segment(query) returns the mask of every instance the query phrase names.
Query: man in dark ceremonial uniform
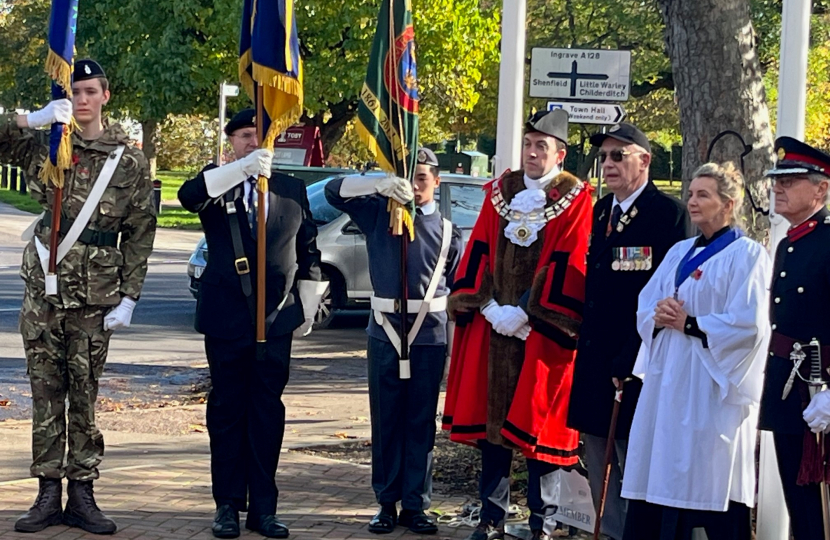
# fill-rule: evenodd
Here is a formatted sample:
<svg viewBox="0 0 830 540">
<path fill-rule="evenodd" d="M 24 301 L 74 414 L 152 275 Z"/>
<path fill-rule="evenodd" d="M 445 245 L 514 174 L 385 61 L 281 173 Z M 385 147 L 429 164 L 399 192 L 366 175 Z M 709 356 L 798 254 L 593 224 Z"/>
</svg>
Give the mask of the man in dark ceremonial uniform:
<svg viewBox="0 0 830 540">
<path fill-rule="evenodd" d="M 196 330 L 205 335 L 205 347 L 213 386 L 208 399 L 207 425 L 210 438 L 213 493 L 217 508 L 212 534 L 219 538 L 239 537 L 239 512 L 247 510 L 246 527 L 267 537 L 286 538 L 290 532 L 275 516 L 278 492 L 275 477 L 285 426 L 285 409 L 281 397 L 288 378 L 292 338 L 308 334 L 325 284 L 320 281 L 320 253 L 316 246 L 317 231 L 312 218 L 303 181 L 286 175 L 271 173 L 272 151 L 258 149 L 255 114 L 251 108 L 239 113 L 225 126 L 237 160 L 221 167 L 211 164 L 180 188 L 178 195 L 183 207 L 199 214 L 211 255 L 201 279 L 201 291 L 196 310 Z M 266 228 L 266 342 L 264 358 L 258 357 L 255 335 L 255 304 L 257 276 L 257 202 L 256 177 L 269 177 L 269 192 L 265 200 Z"/>
<path fill-rule="evenodd" d="M 824 433 L 830 425 L 830 391 L 820 391 L 813 397 L 801 376 L 809 378 L 812 353 L 821 352 L 823 380 L 829 379 L 826 369 L 830 362 L 830 215 L 826 207 L 830 182 L 830 156 L 792 138 L 783 137 L 776 140 L 777 164 L 767 175 L 772 177 L 776 211 L 791 223 L 790 229 L 776 250 L 770 296 L 770 311 L 772 334 L 761 405 L 759 428 L 773 432 L 779 471 L 795 540 L 824 540 L 820 487 L 822 465 L 815 434 Z M 810 474 L 814 460 L 818 460 L 818 474 Z M 798 367 L 799 351 L 806 356 Z"/>
<path fill-rule="evenodd" d="M 612 127 L 606 134 L 598 133 L 591 138 L 591 144 L 600 147 L 599 157 L 609 192 L 594 206 L 592 234 L 587 260 L 585 301 L 568 416 L 568 426 L 582 433 L 594 505 L 598 506 L 605 470 L 604 457 L 615 394 L 615 387 L 630 377 L 641 342 L 636 325 L 638 295 L 673 245 L 686 237 L 687 212 L 680 201 L 661 192 L 649 181 L 650 145 L 646 135 L 633 125 L 625 123 Z M 622 540 L 625 522 L 627 503 L 620 495 L 629 432 L 642 383 L 639 378 L 627 382 L 616 429 L 615 448 L 601 532 L 615 540 Z"/>
</svg>

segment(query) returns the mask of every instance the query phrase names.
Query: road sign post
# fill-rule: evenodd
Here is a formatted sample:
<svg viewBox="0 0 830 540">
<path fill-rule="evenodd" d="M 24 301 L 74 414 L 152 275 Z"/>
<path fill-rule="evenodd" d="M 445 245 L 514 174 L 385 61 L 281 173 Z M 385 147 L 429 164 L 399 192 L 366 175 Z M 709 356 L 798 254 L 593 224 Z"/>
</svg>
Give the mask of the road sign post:
<svg viewBox="0 0 830 540">
<path fill-rule="evenodd" d="M 557 102 L 551 101 L 547 103 L 547 110 L 562 109 L 569 113 L 569 123 L 584 124 L 615 125 L 619 123 L 625 118 L 626 114 L 622 106 L 618 104 L 588 103 L 582 102 Z"/>
<path fill-rule="evenodd" d="M 529 96 L 535 97 L 583 101 L 627 101 L 630 94 L 630 75 L 631 51 L 626 51 L 599 49 L 533 48 L 531 56 L 530 85 Z"/>
</svg>

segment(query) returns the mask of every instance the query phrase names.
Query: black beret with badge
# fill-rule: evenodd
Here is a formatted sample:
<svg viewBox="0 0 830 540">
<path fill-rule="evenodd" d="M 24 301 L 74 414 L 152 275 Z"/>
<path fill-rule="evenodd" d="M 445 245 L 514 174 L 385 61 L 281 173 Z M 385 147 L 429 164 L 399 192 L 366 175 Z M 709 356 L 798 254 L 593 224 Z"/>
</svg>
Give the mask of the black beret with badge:
<svg viewBox="0 0 830 540">
<path fill-rule="evenodd" d="M 421 164 L 426 165 L 432 167 L 439 167 L 438 159 L 435 153 L 429 148 L 424 147 L 419 149 L 417 156 L 417 164 Z"/>
<path fill-rule="evenodd" d="M 252 107 L 241 111 L 235 115 L 233 117 L 227 124 L 224 129 L 226 135 L 230 136 L 237 130 L 250 127 L 256 127 L 256 112 Z"/>
<path fill-rule="evenodd" d="M 775 142 L 776 164 L 772 170 L 767 171 L 766 176 L 776 176 L 818 174 L 830 177 L 830 155 L 796 139 L 787 136 L 778 138 Z"/>
<path fill-rule="evenodd" d="M 651 153 L 650 143 L 647 137 L 642 131 L 632 124 L 628 123 L 621 123 L 611 127 L 606 133 L 596 133 L 590 137 L 590 143 L 594 146 L 601 146 L 606 139 L 610 138 L 628 144 L 635 144 L 641 147 L 649 153 Z"/>
<path fill-rule="evenodd" d="M 560 109 L 554 109 L 550 111 L 540 111 L 532 115 L 526 122 L 525 127 L 525 132 L 539 132 L 557 139 L 566 144 L 568 139 L 568 128 L 569 116 L 566 110 Z"/>
<path fill-rule="evenodd" d="M 72 81 L 74 82 L 78 82 L 91 79 L 102 78 L 106 78 L 106 75 L 102 67 L 96 61 L 89 59 L 85 59 L 75 62 L 73 70 Z"/>
</svg>

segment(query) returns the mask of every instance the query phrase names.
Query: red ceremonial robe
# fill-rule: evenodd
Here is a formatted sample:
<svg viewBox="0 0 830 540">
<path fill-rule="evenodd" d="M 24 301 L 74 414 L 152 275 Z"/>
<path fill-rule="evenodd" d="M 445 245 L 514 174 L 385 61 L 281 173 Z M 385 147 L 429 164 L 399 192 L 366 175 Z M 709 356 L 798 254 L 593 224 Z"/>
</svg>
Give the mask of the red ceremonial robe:
<svg viewBox="0 0 830 540">
<path fill-rule="evenodd" d="M 547 187 L 547 207 L 555 215 L 538 234 L 539 238 L 527 247 L 515 245 L 503 235 L 508 221 L 499 215 L 500 199 L 509 204 L 515 194 L 525 189 L 522 170 L 506 175 L 484 187 L 488 193 L 457 272 L 448 308 L 456 326 L 442 427 L 450 432 L 450 440 L 475 445 L 481 439 L 519 450 L 527 457 L 564 466 L 577 463 L 578 432 L 567 427 L 566 423 L 579 326 L 582 316 L 587 251 L 592 219 L 591 187 L 572 175 L 561 172 Z M 497 334 L 478 309 L 492 298 L 500 305 L 521 305 L 527 312 L 532 329 L 527 341 Z"/>
</svg>

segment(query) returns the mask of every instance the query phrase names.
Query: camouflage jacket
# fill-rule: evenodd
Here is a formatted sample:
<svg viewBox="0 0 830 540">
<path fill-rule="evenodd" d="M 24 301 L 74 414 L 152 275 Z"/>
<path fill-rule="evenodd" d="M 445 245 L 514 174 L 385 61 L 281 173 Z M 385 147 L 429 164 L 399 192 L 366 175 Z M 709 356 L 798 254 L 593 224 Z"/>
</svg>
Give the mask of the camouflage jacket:
<svg viewBox="0 0 830 540">
<path fill-rule="evenodd" d="M 77 217 L 109 154 L 120 145 L 127 145 L 117 168 L 88 224 L 88 229 L 121 233 L 118 247 L 97 246 L 76 242 L 58 266 L 58 296 L 45 297 L 52 305 L 69 309 L 87 306 L 109 306 L 118 304 L 124 294 L 138 300 L 145 277 L 155 235 L 156 220 L 152 186 L 147 162 L 141 150 L 128 145 L 129 139 L 119 124 L 108 125 L 98 139 L 87 141 L 73 134 L 73 164 L 66 177 L 62 200 L 62 218 L 73 220 Z M 31 196 L 40 203 L 44 210 L 51 210 L 54 198 L 54 188 L 38 179 L 38 172 L 48 152 L 48 130 L 19 130 L 12 115 L 0 117 L 0 162 L 23 167 Z M 25 248 L 20 274 L 26 283 L 26 296 L 37 303 L 44 298 L 44 275 L 33 239 Z M 51 223 L 42 220 L 35 229 L 35 234 L 45 246 L 49 245 Z"/>
</svg>

